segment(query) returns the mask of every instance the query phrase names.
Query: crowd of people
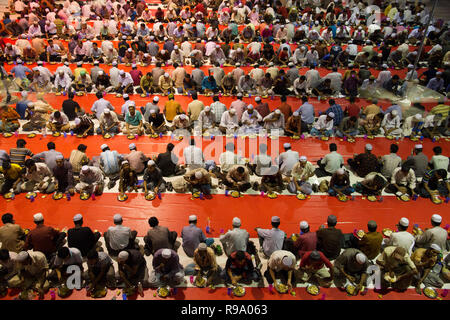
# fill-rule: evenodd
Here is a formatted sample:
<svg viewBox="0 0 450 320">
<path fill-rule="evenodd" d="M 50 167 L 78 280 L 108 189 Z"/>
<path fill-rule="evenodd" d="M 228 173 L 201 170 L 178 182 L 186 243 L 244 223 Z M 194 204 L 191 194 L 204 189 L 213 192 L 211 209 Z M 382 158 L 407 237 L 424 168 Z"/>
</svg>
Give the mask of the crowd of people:
<svg viewBox="0 0 450 320">
<path fill-rule="evenodd" d="M 323 287 L 329 287 L 333 284 L 344 291 L 349 284 L 355 288 L 354 294 L 364 293 L 371 267 L 378 266 L 381 277 L 381 290 L 390 288 L 401 293 L 413 285 L 420 295 L 423 287 L 440 288 L 450 281 L 450 266 L 449 243 L 447 230 L 441 227 L 442 217 L 436 214 L 431 216 L 431 227 L 422 230 L 416 225 L 411 228 L 409 220 L 405 217 L 401 218 L 397 225 L 398 230 L 389 234 L 377 232 L 377 222 L 372 220 L 367 223 L 367 232 L 344 234 L 337 226 L 337 218 L 333 215 L 328 216 L 326 228 L 323 224 L 317 231 L 312 231 L 307 221 L 300 221 L 300 232 L 289 237 L 280 229 L 281 219 L 277 216 L 271 217 L 271 229 L 255 228 L 261 249 L 257 249 L 247 230 L 241 228 L 241 220 L 237 217 L 233 218 L 231 230 L 221 234 L 218 240 L 223 246 L 223 251 L 213 238 L 207 238 L 201 228 L 197 226 L 197 215 L 188 216 L 188 225 L 182 228 L 180 242 L 177 233 L 159 224 L 157 217 L 151 217 L 148 221 L 150 228 L 142 240 L 136 238 L 137 232 L 124 225 L 121 214 L 115 214 L 113 218 L 114 224 L 103 235 L 106 251 L 99 240 L 102 234 L 84 225 L 83 215 L 77 213 L 73 218 L 74 228 L 60 231 L 44 224 L 44 216 L 39 212 L 32 217 L 36 227 L 31 230 L 24 230 L 14 222 L 13 215 L 8 213 L 2 215 L 3 224 L 0 228 L 0 295 L 5 296 L 8 288 L 18 288 L 24 292 L 36 290 L 41 298 L 52 287 L 59 287 L 58 294 L 66 297 L 74 288 L 68 288 L 67 280 L 73 273 L 73 268 L 80 268 L 78 290 L 85 288 L 92 297 L 104 297 L 107 289 L 122 288 L 127 295 L 139 294 L 144 296 L 144 288 L 187 286 L 185 276 L 191 276 L 191 283 L 201 287 L 214 287 L 219 285 L 234 286 L 256 282 L 263 283 L 264 279 L 278 291 L 283 291 L 281 284 L 291 290 L 299 284 L 312 284 Z M 181 265 L 178 251 L 180 246 L 192 262 L 185 266 Z M 225 265 L 219 265 L 216 257 L 224 252 L 227 256 Z M 144 257 L 152 255 L 151 266 Z M 113 263 L 113 259 L 117 261 L 117 268 Z"/>
</svg>

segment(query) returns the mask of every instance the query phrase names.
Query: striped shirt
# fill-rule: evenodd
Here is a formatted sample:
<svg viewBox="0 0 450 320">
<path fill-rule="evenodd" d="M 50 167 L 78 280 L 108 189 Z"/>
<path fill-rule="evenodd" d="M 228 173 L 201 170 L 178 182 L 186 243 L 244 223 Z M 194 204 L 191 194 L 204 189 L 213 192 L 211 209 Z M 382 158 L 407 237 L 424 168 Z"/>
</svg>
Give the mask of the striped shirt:
<svg viewBox="0 0 450 320">
<path fill-rule="evenodd" d="M 26 156 L 33 157 L 34 155 L 29 148 L 11 148 L 10 151 L 10 160 L 11 162 L 22 166 L 24 165 Z"/>
</svg>

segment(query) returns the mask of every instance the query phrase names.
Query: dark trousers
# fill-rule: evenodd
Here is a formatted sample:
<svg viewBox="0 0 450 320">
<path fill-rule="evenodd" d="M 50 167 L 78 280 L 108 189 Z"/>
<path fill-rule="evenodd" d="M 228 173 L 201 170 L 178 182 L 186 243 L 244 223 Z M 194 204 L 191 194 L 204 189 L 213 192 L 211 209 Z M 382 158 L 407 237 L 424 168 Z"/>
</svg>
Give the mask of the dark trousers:
<svg viewBox="0 0 450 320">
<path fill-rule="evenodd" d="M 282 283 L 286 284 L 288 280 L 288 271 L 284 270 L 283 270 L 276 272 L 274 270 L 275 277 L 276 279 L 280 279 Z M 274 283 L 272 277 L 271 277 L 269 269 L 268 269 L 264 272 L 264 276 L 269 284 L 273 284 Z M 295 276 L 295 272 L 292 272 L 291 283 L 294 285 L 296 282 Z"/>
</svg>

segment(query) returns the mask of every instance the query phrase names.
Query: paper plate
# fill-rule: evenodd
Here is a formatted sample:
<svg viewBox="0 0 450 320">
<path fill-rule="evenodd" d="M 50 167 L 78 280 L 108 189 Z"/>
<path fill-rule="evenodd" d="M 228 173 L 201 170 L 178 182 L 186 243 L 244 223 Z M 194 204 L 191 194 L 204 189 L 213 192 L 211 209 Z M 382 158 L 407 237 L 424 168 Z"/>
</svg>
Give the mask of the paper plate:
<svg viewBox="0 0 450 320">
<path fill-rule="evenodd" d="M 77 95 L 78 96 L 82 96 L 85 94 L 82 92 L 77 92 L 76 96 Z"/>
<path fill-rule="evenodd" d="M 151 135 L 151 138 L 157 138 L 160 136 L 158 134 L 155 134 Z"/>
<path fill-rule="evenodd" d="M 278 284 L 274 286 L 277 292 L 281 294 L 283 294 L 287 293 L 289 289 L 288 286 L 281 283 Z"/>
<path fill-rule="evenodd" d="M 441 204 L 443 202 L 441 198 L 438 196 L 432 196 L 431 199 L 434 204 Z"/>
<path fill-rule="evenodd" d="M 415 142 L 419 140 L 419 138 L 415 137 L 411 137 L 410 140 Z"/>
<path fill-rule="evenodd" d="M 308 197 L 306 195 L 302 193 L 298 193 L 296 197 L 298 197 L 296 198 L 300 200 L 304 200 Z"/>
<path fill-rule="evenodd" d="M 244 287 L 240 286 L 236 286 L 232 291 L 235 296 L 240 297 L 244 296 L 246 291 Z"/>
<path fill-rule="evenodd" d="M 399 197 L 396 197 L 400 200 L 406 202 L 410 201 L 410 197 L 408 195 L 404 194 Z"/>
<path fill-rule="evenodd" d="M 385 237 L 390 238 L 391 234 L 392 236 L 393 230 L 389 228 L 384 228 L 382 231 L 382 233 Z"/>
<path fill-rule="evenodd" d="M 3 136 L 6 138 L 8 138 L 12 136 L 14 134 L 10 133 L 6 132 L 8 133 L 3 133 Z"/>
<path fill-rule="evenodd" d="M 161 287 L 157 289 L 157 293 L 159 297 L 163 297 L 163 298 L 167 297 L 170 293 L 170 291 L 169 287 Z"/>
<path fill-rule="evenodd" d="M 278 196 L 275 192 L 271 192 L 267 194 L 268 198 L 272 199 L 276 199 Z"/>
<path fill-rule="evenodd" d="M 355 143 L 355 139 L 348 139 L 346 140 L 350 143 Z"/>
<path fill-rule="evenodd" d="M 125 201 L 129 198 L 128 197 L 125 193 L 122 197 L 120 194 L 117 196 L 117 200 L 121 202 Z"/>
<path fill-rule="evenodd" d="M 31 133 L 26 136 L 29 138 L 33 138 L 37 135 L 35 133 Z"/>
<path fill-rule="evenodd" d="M 320 292 L 320 288 L 315 285 L 311 284 L 307 286 L 306 290 L 309 294 L 317 296 Z"/>
<path fill-rule="evenodd" d="M 262 98 L 264 99 L 268 98 L 268 95 L 263 95 Z"/>
<path fill-rule="evenodd" d="M 202 193 L 199 192 L 194 192 L 192 195 L 193 198 L 200 198 L 200 194 Z"/>
<path fill-rule="evenodd" d="M 322 139 L 320 140 L 324 141 L 328 141 L 329 139 L 329 137 L 324 136 L 320 138 Z"/>
<path fill-rule="evenodd" d="M 122 94 L 116 94 L 117 99 L 118 98 L 121 98 L 122 96 Z"/>
<path fill-rule="evenodd" d="M 372 196 L 369 196 L 367 197 L 368 201 L 373 202 L 377 201 L 377 200 L 376 196 L 370 195 Z"/>
<path fill-rule="evenodd" d="M 64 196 L 62 192 L 55 192 L 52 196 L 52 197 L 54 200 L 58 200 L 62 198 L 64 197 L 62 196 Z"/>
<path fill-rule="evenodd" d="M 394 138 L 394 137 L 390 135 L 389 135 L 385 137 L 388 139 L 391 140 L 395 139 Z"/>
<path fill-rule="evenodd" d="M 233 198 L 237 198 L 240 197 L 240 192 L 238 191 L 233 191 L 232 190 L 231 195 Z"/>
<path fill-rule="evenodd" d="M 6 199 L 11 199 L 13 197 L 13 193 L 11 192 L 5 194 L 2 196 Z"/>
<path fill-rule="evenodd" d="M 279 136 L 271 135 L 269 135 L 269 138 L 275 140 L 279 138 Z"/>
<path fill-rule="evenodd" d="M 149 192 L 145 197 L 146 200 L 150 201 L 155 199 L 156 198 L 156 194 L 153 192 Z"/>
<path fill-rule="evenodd" d="M 57 92 L 56 91 L 55 96 L 60 96 L 63 94 L 61 92 Z"/>
<path fill-rule="evenodd" d="M 37 194 L 36 192 L 28 192 L 25 197 L 28 199 L 30 199 L 32 197 L 36 198 Z"/>
<path fill-rule="evenodd" d="M 369 139 L 374 139 L 374 136 L 370 135 L 366 137 Z"/>
<path fill-rule="evenodd" d="M 141 94 L 140 96 L 143 98 L 147 97 L 146 96 L 146 94 Z"/>
<path fill-rule="evenodd" d="M 348 201 L 348 197 L 344 195 L 340 195 L 337 197 L 339 201 L 345 202 Z"/>
<path fill-rule="evenodd" d="M 135 139 L 135 136 L 133 135 L 129 135 L 126 137 L 130 140 Z"/>
<path fill-rule="evenodd" d="M 103 138 L 108 139 L 112 138 L 110 137 L 112 136 L 108 133 L 106 133 L 103 137 Z"/>
<path fill-rule="evenodd" d="M 355 286 L 351 284 L 347 284 L 345 287 L 346 292 L 350 295 L 357 295 L 358 292 L 356 292 L 356 288 Z"/>
<path fill-rule="evenodd" d="M 30 65 L 34 63 L 30 61 L 29 61 L 25 63 L 28 65 Z"/>
<path fill-rule="evenodd" d="M 95 291 L 91 296 L 91 297 L 96 298 L 102 298 L 106 296 L 107 292 L 107 291 L 106 287 L 104 287 L 100 289 Z"/>
<path fill-rule="evenodd" d="M 80 195 L 80 199 L 83 200 L 88 200 L 90 198 L 90 194 L 86 192 L 82 192 Z"/>
<path fill-rule="evenodd" d="M 82 134 L 77 134 L 76 136 L 79 138 L 83 138 L 86 137 Z"/>
<path fill-rule="evenodd" d="M 54 137 L 58 137 L 61 136 L 61 133 L 59 132 L 55 132 L 51 135 Z"/>
<path fill-rule="evenodd" d="M 438 297 L 438 293 L 437 292 L 434 288 L 430 287 L 425 287 L 423 290 L 424 295 L 431 299 L 434 299 Z"/>
</svg>

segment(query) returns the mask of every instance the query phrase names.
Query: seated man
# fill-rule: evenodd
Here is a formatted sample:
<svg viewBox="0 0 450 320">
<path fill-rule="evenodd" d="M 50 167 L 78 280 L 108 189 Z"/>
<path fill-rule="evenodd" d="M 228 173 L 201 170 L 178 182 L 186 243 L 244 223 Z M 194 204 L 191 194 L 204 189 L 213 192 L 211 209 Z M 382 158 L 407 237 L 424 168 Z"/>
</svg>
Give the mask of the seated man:
<svg viewBox="0 0 450 320">
<path fill-rule="evenodd" d="M 364 196 L 381 196 L 383 189 L 387 185 L 387 181 L 385 177 L 381 174 L 377 172 L 371 172 L 366 175 L 363 181 L 356 183 L 355 191 L 360 193 Z"/>
<path fill-rule="evenodd" d="M 56 155 L 56 166 L 53 170 L 53 175 L 56 180 L 57 192 L 68 193 L 71 195 L 75 194 L 74 184 L 74 180 L 73 171 L 71 163 L 67 159 L 66 161 L 62 155 Z"/>
<path fill-rule="evenodd" d="M 163 177 L 161 170 L 157 167 L 155 162 L 152 160 L 148 160 L 147 167 L 144 171 L 143 182 L 144 193 L 146 197 L 150 192 L 157 194 L 161 192 L 166 192 L 166 182 Z"/>
<path fill-rule="evenodd" d="M 171 143 L 169 143 L 166 148 L 166 152 L 158 154 L 158 156 L 155 162 L 157 166 L 162 172 L 163 177 L 166 177 L 182 175 L 187 171 L 181 167 L 178 163 L 178 157 L 172 152 L 175 146 Z"/>
<path fill-rule="evenodd" d="M 102 114 L 101 115 L 99 121 L 99 126 L 96 131 L 98 136 L 99 135 L 112 134 L 116 134 L 120 132 L 120 123 L 119 121 L 116 113 L 107 108 L 106 108 Z"/>
<path fill-rule="evenodd" d="M 5 249 L 14 253 L 17 253 L 23 250 L 24 243 L 25 237 L 26 239 L 25 231 L 20 225 L 16 224 L 13 219 L 13 215 L 9 213 L 4 213 L 1 218 L 3 225 L 0 229 L 0 235 L 1 249 Z"/>
<path fill-rule="evenodd" d="M 74 228 L 69 229 L 67 235 L 67 240 L 69 248 L 76 248 L 80 251 L 82 256 L 85 258 L 89 251 L 96 248 L 99 239 L 102 235 L 97 231 L 93 232 L 89 227 L 85 226 L 83 228 L 83 216 L 80 214 L 76 214 L 73 218 Z"/>
<path fill-rule="evenodd" d="M 122 251 L 118 255 L 118 268 L 120 280 L 124 283 L 125 287 L 124 290 L 133 290 L 133 293 L 137 289 L 138 293 L 143 297 L 144 296 L 143 289 L 143 285 L 147 286 L 148 277 L 148 273 L 147 264 L 145 259 L 143 255 L 139 250 L 133 249 L 127 249 Z"/>
<path fill-rule="evenodd" d="M 271 223 L 272 229 L 263 229 L 258 227 L 254 229 L 257 231 L 258 236 L 260 245 L 264 254 L 267 258 L 270 257 L 273 252 L 277 250 L 282 250 L 283 246 L 286 236 L 285 232 L 279 229 L 280 223 L 280 218 L 277 216 L 271 216 Z"/>
<path fill-rule="evenodd" d="M 307 221 L 300 221 L 300 234 L 296 235 L 297 237 L 293 245 L 293 250 L 296 257 L 302 259 L 302 258 L 306 252 L 316 250 L 317 243 L 317 239 L 316 232 L 310 232 L 310 227 Z"/>
<path fill-rule="evenodd" d="M 414 263 L 417 269 L 418 274 L 420 278 L 419 279 L 416 284 L 416 292 L 421 295 L 421 284 L 423 283 L 425 287 L 442 288 L 445 282 L 441 278 L 439 272 L 435 272 L 435 267 L 438 262 L 440 251 L 441 253 L 441 247 L 436 244 L 431 244 L 429 248 L 417 248 L 411 256 L 411 259 Z"/>
<path fill-rule="evenodd" d="M 449 195 L 450 187 L 450 183 L 447 177 L 447 171 L 444 169 L 433 169 L 426 172 L 422 179 L 421 183 L 419 185 L 419 190 L 420 196 L 426 198 L 430 198 L 433 196 L 441 196 L 445 198 Z"/>
<path fill-rule="evenodd" d="M 121 94 L 123 93 L 127 93 L 131 94 L 135 91 L 133 86 L 134 82 L 130 74 L 130 73 L 120 70 L 119 73 L 118 82 L 118 86 L 113 90 L 116 92 Z"/>
<path fill-rule="evenodd" d="M 239 129 L 239 120 L 236 113 L 236 110 L 232 108 L 222 114 L 222 116 L 219 127 L 222 133 L 233 133 L 237 130 Z"/>
<path fill-rule="evenodd" d="M 6 249 L 0 249 L 0 297 L 5 297 L 8 293 L 8 283 L 10 279 L 14 277 L 17 273 L 16 264 L 17 253 Z"/>
<path fill-rule="evenodd" d="M 446 126 L 441 127 L 442 123 L 445 122 L 441 113 L 438 113 L 434 115 L 427 115 L 424 120 L 424 126 L 423 124 L 422 134 L 425 138 L 429 138 L 431 139 L 435 137 L 435 136 L 439 136 L 444 134 L 446 129 Z"/>
<path fill-rule="evenodd" d="M 119 175 L 119 192 L 122 196 L 127 192 L 131 192 L 133 191 L 138 192 L 138 185 L 137 187 L 138 180 L 136 172 L 130 167 L 130 163 L 126 160 L 125 160 L 123 161 L 122 161 L 120 170 Z"/>
<path fill-rule="evenodd" d="M 378 172 L 380 169 L 380 164 L 378 158 L 373 154 L 371 152 L 373 148 L 371 144 L 365 144 L 365 152 L 357 155 L 352 159 L 348 159 L 348 163 L 352 170 L 360 177 L 364 177 L 371 172 L 374 171 Z"/>
<path fill-rule="evenodd" d="M 205 133 L 208 130 L 213 130 L 215 127 L 215 119 L 216 121 L 215 115 L 211 110 L 211 106 L 206 106 L 200 113 L 198 117 L 198 124 L 197 122 L 198 127 L 201 131 L 201 133 Z"/>
<path fill-rule="evenodd" d="M 330 154 L 325 155 L 325 157 L 317 161 L 317 163 L 319 167 L 320 168 L 315 171 L 318 173 L 316 173 L 318 177 L 323 176 L 329 176 L 333 175 L 335 171 L 342 167 L 344 165 L 344 161 L 342 155 L 340 155 L 337 151 L 337 146 L 334 142 L 329 145 Z"/>
<path fill-rule="evenodd" d="M 251 255 L 246 252 L 242 251 L 236 251 L 231 253 L 227 260 L 224 270 L 222 270 L 221 275 L 222 279 L 228 284 L 232 284 L 233 286 L 237 286 L 238 282 L 250 282 L 259 280 L 258 274 L 253 264 Z"/>
<path fill-rule="evenodd" d="M 20 115 L 11 107 L 7 105 L 9 104 L 5 104 L 1 107 L 0 112 L 0 132 L 13 132 L 17 131 L 20 127 L 19 121 L 18 120 L 20 119 Z"/>
<path fill-rule="evenodd" d="M 333 266 L 323 253 L 319 251 L 313 250 L 314 251 L 309 251 L 304 254 L 301 260 L 299 268 L 299 280 L 306 282 L 314 282 L 323 287 L 330 287 L 332 283 L 334 276 L 334 270 Z"/>
<path fill-rule="evenodd" d="M 69 119 L 68 118 L 65 114 L 58 111 L 56 111 L 52 114 L 51 114 L 48 122 L 46 127 L 53 132 L 68 132 L 70 129 Z"/>
<path fill-rule="evenodd" d="M 153 268 L 149 278 L 149 283 L 151 287 L 169 286 L 172 287 L 177 286 L 181 284 L 185 281 L 184 278 L 185 273 L 183 267 L 180 263 L 178 254 L 173 250 L 165 248 L 167 249 L 160 249 L 154 253 L 152 264 Z"/>
<path fill-rule="evenodd" d="M 400 118 L 398 114 L 397 110 L 393 109 L 390 113 L 385 114 L 385 115 L 382 122 L 381 123 L 381 134 L 383 134 L 386 136 L 394 136 L 398 137 L 402 134 L 402 130 L 400 126 Z"/>
<path fill-rule="evenodd" d="M 289 186 L 288 185 L 288 190 L 292 193 L 301 193 L 309 195 L 313 192 L 313 186 L 316 185 L 317 187 L 317 178 L 315 178 L 315 169 L 311 162 L 307 161 L 307 156 L 301 156 L 298 161 L 294 166 L 291 171 L 292 179 Z"/>
<path fill-rule="evenodd" d="M 338 129 L 336 129 L 336 136 L 341 138 L 345 137 L 348 139 L 355 139 L 355 136 L 359 134 L 358 125 L 358 121 L 357 117 L 353 116 L 349 117 L 347 117 L 343 118 L 339 125 Z"/>
<path fill-rule="evenodd" d="M 177 250 L 180 244 L 177 240 L 177 233 L 174 231 L 171 232 L 167 227 L 161 226 L 160 227 L 159 222 L 156 217 L 152 217 L 147 220 L 151 228 L 144 237 L 144 244 L 145 242 L 144 251 L 146 256 L 153 254 L 159 250 L 167 248 L 170 249 Z"/>
<path fill-rule="evenodd" d="M 285 135 L 290 137 L 292 136 L 296 136 L 300 137 L 301 133 L 305 132 L 309 131 L 308 130 L 307 126 L 305 126 L 303 121 L 301 121 L 301 116 L 299 112 L 295 111 L 288 119 L 285 126 L 284 131 Z"/>
<path fill-rule="evenodd" d="M 88 135 L 93 135 L 94 133 L 94 123 L 90 117 L 88 115 L 84 114 L 77 117 L 74 121 L 74 125 L 72 128 L 73 133 L 77 135 L 81 135 L 85 137 Z M 105 109 L 108 110 L 110 109 Z"/>
<path fill-rule="evenodd" d="M 194 252 L 200 243 L 206 243 L 211 244 L 211 239 L 207 239 L 201 228 L 197 227 L 197 216 L 192 214 L 189 218 L 189 225 L 184 227 L 183 228 L 181 234 L 182 241 L 182 246 L 184 251 L 187 256 L 192 258 L 194 256 Z"/>
<path fill-rule="evenodd" d="M 200 243 L 197 248 L 194 252 L 193 256 L 194 264 L 193 268 L 189 269 L 189 265 L 186 269 L 186 275 L 195 275 L 198 277 L 206 277 L 207 279 L 205 284 L 205 288 L 211 285 L 215 285 L 219 284 L 222 280 L 220 276 L 222 269 L 217 263 L 215 254 L 213 249 L 207 246 L 206 243 Z"/>
<path fill-rule="evenodd" d="M 25 162 L 26 173 L 24 175 L 18 191 L 25 192 L 29 192 L 38 191 L 42 193 L 53 193 L 55 190 L 55 185 L 52 174 L 46 164 L 41 162 L 37 163 L 31 159 L 27 159 Z"/>
<path fill-rule="evenodd" d="M 89 285 L 86 289 L 91 296 L 97 292 L 101 291 L 107 287 L 111 289 L 116 289 L 116 281 L 115 272 L 114 268 L 113 261 L 109 255 L 105 252 L 99 252 L 93 249 L 87 253 L 87 264 L 88 270 L 84 273 L 83 277 Z"/>
<path fill-rule="evenodd" d="M 244 166 L 240 165 L 234 165 L 228 172 L 226 176 L 224 183 L 228 190 L 235 190 L 240 192 L 244 192 L 251 187 L 250 181 L 250 177 L 248 169 Z"/>
<path fill-rule="evenodd" d="M 261 185 L 260 190 L 266 193 L 270 193 L 274 192 L 281 193 L 285 187 L 283 182 L 283 178 L 281 173 L 278 169 L 278 167 L 274 166 L 273 174 L 272 175 L 268 174 L 264 175 L 263 176 L 261 180 Z"/>
<path fill-rule="evenodd" d="M 331 180 L 330 181 L 330 186 L 328 192 L 330 196 L 339 196 L 348 195 L 346 196 L 352 195 L 350 194 L 354 192 L 354 190 L 350 185 L 349 172 L 343 169 L 344 168 L 339 168 L 332 176 Z"/>
<path fill-rule="evenodd" d="M 322 97 L 331 96 L 333 92 L 332 88 L 331 87 L 331 79 L 327 78 L 322 82 L 319 82 L 316 87 L 313 88 L 311 93 L 318 97 Z"/>
<path fill-rule="evenodd" d="M 190 171 L 184 175 L 184 179 L 188 182 L 188 189 L 193 193 L 199 191 L 208 196 L 211 194 L 211 176 L 209 172 L 202 168 L 198 168 Z"/>
<path fill-rule="evenodd" d="M 373 136 L 378 135 L 381 131 L 381 125 L 384 118 L 384 115 L 380 112 L 375 114 L 374 113 L 368 114 L 365 119 L 361 119 L 360 121 L 361 131 L 365 133 L 365 134 L 369 136 Z"/>
<path fill-rule="evenodd" d="M 84 70 L 83 69 L 80 73 L 78 78 L 76 78 L 72 85 L 73 89 L 78 92 L 84 92 L 88 93 L 92 91 L 93 85 L 92 79 L 91 78 L 89 74 Z"/>
<path fill-rule="evenodd" d="M 282 135 L 284 134 L 285 122 L 285 117 L 281 110 L 277 109 L 276 110 L 272 112 L 263 119 L 264 124 L 264 128 L 268 131 L 269 134 L 273 129 L 277 134 L 278 135 Z"/>
<path fill-rule="evenodd" d="M 90 196 L 93 192 L 96 195 L 100 195 L 103 193 L 104 185 L 104 176 L 102 171 L 97 167 L 84 165 L 80 171 L 79 182 L 75 186 L 75 191 L 79 193 L 87 192 Z"/>
<path fill-rule="evenodd" d="M 283 250 L 278 250 L 273 252 L 268 261 L 267 268 L 264 275 L 267 280 L 268 284 L 274 284 L 275 288 L 281 283 L 286 284 L 290 293 L 293 287 L 296 283 L 296 278 L 294 273 L 296 266 L 296 258 L 294 254 L 289 251 Z"/>
<path fill-rule="evenodd" d="M 334 118 L 335 116 L 333 112 L 329 112 L 331 113 L 321 115 L 313 125 L 313 126 L 310 132 L 312 136 L 316 136 L 316 135 L 320 136 L 324 135 L 328 137 L 333 135 Z"/>
<path fill-rule="evenodd" d="M 348 248 L 343 251 L 336 259 L 334 262 L 334 280 L 336 287 L 344 289 L 347 281 L 356 285 L 354 295 L 358 295 L 362 288 L 366 286 L 367 276 L 368 278 L 367 269 L 370 263 L 366 256 L 360 250 L 352 248 Z"/>
<path fill-rule="evenodd" d="M 8 281 L 8 286 L 11 288 L 18 288 L 22 291 L 36 290 L 38 292 L 40 300 L 44 298 L 44 294 L 48 291 L 50 285 L 47 279 L 49 266 L 45 256 L 42 252 L 29 250 L 27 251 L 21 251 L 17 256 L 15 260 L 17 264 L 16 266 L 17 274 Z"/>
<path fill-rule="evenodd" d="M 69 277 L 72 275 L 72 272 L 68 272 L 68 268 L 72 266 L 77 266 L 82 273 L 83 271 L 83 259 L 80 251 L 76 248 L 62 247 L 58 251 L 54 260 L 51 262 L 50 267 L 52 270 L 48 276 L 53 282 L 56 286 L 62 285 L 66 285 Z M 81 289 L 81 282 L 80 287 L 76 289 Z"/>
<path fill-rule="evenodd" d="M 146 133 L 152 135 L 157 135 L 164 134 L 167 130 L 167 128 L 164 116 L 162 113 L 156 113 L 155 110 L 150 110 L 150 115 L 148 119 L 148 123 L 145 123 L 144 125 L 146 129 Z"/>
<path fill-rule="evenodd" d="M 358 249 L 367 256 L 368 259 L 372 260 L 376 258 L 380 253 L 383 239 L 383 235 L 379 232 L 377 232 L 377 225 L 376 221 L 370 220 L 367 225 L 368 230 L 362 238 L 358 241 L 357 246 Z"/>
<path fill-rule="evenodd" d="M 144 134 L 144 130 L 143 117 L 140 111 L 137 111 L 134 106 L 129 106 L 129 109 L 125 117 L 125 123 L 122 129 L 122 132 L 127 135 L 139 135 L 139 136 Z"/>
<path fill-rule="evenodd" d="M 113 227 L 109 227 L 108 229 L 104 234 L 105 245 L 106 245 L 108 252 L 111 256 L 117 256 L 120 251 L 127 249 L 133 249 L 137 247 L 135 241 L 137 233 L 134 229 L 133 232 L 130 228 L 122 225 L 123 221 L 121 214 L 114 214 L 113 219 L 115 226 Z"/>
<path fill-rule="evenodd" d="M 405 194 L 407 194 L 411 196 L 415 195 L 416 181 L 416 177 L 414 172 L 409 161 L 405 161 L 401 167 L 395 168 L 392 174 L 391 180 L 389 185 L 385 189 L 385 193 L 392 193 L 398 196 Z"/>
<path fill-rule="evenodd" d="M 404 248 L 393 246 L 388 246 L 383 251 L 379 258 L 375 261 L 381 268 L 381 286 L 384 290 L 390 287 L 398 291 L 405 291 L 411 284 L 414 276 L 418 275 L 418 271 L 414 263 L 411 259 L 408 253 Z"/>
</svg>

